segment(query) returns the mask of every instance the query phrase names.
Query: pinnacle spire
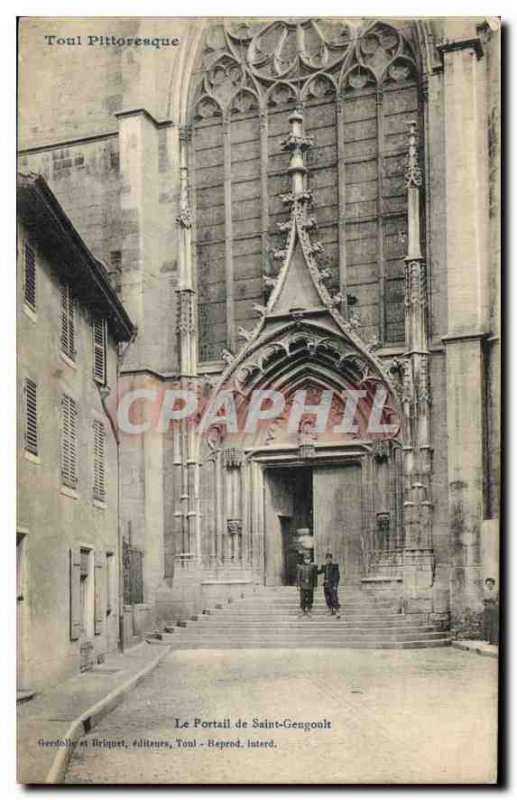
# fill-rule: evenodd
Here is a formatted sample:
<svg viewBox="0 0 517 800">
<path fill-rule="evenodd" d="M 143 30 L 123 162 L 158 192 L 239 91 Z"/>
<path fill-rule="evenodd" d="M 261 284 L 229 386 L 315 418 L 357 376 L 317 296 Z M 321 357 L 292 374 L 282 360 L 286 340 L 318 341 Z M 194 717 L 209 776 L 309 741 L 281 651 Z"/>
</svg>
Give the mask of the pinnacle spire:
<svg viewBox="0 0 517 800">
<path fill-rule="evenodd" d="M 422 173 L 419 162 L 418 149 L 418 135 L 416 121 L 409 122 L 409 136 L 407 166 L 405 174 L 405 183 L 408 194 L 408 236 L 406 260 L 416 260 L 422 258 L 420 239 L 420 188 L 422 185 Z"/>
<path fill-rule="evenodd" d="M 303 130 L 303 110 L 301 105 L 298 105 L 295 110 L 289 117 L 291 128 L 289 135 L 281 144 L 282 149 L 291 153 L 288 171 L 291 177 L 291 183 L 293 199 L 299 199 L 306 191 L 306 177 L 307 170 L 304 163 L 304 153 L 313 146 L 313 139 L 304 135 Z"/>
</svg>

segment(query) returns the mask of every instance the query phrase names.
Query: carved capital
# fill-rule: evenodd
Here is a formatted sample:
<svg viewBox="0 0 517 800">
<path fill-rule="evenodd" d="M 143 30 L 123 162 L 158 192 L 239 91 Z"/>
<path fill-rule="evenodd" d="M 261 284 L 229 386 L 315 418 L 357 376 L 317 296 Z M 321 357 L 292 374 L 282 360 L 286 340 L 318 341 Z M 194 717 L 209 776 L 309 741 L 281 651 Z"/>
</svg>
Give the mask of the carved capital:
<svg viewBox="0 0 517 800">
<path fill-rule="evenodd" d="M 384 532 L 389 530 L 390 526 L 390 516 L 389 512 L 378 512 L 376 516 L 377 529 Z"/>
<path fill-rule="evenodd" d="M 231 448 L 226 448 L 223 452 L 223 462 L 225 467 L 230 468 L 237 468 L 241 466 L 244 457 L 242 449 L 237 448 L 233 447 Z"/>
<path fill-rule="evenodd" d="M 387 461 L 390 455 L 391 450 L 391 446 L 390 442 L 385 440 L 386 441 L 377 441 L 372 444 L 372 454 L 374 459 L 379 462 L 383 462 Z"/>
<path fill-rule="evenodd" d="M 312 137 L 303 136 L 290 133 L 280 144 L 281 149 L 293 152 L 294 151 L 299 150 L 303 152 L 313 147 L 314 142 Z"/>
<path fill-rule="evenodd" d="M 242 535 L 242 518 L 231 518 L 227 520 L 227 531 L 228 535 L 233 536 L 238 536 Z"/>
<path fill-rule="evenodd" d="M 300 444 L 298 450 L 300 458 L 305 459 L 312 459 L 315 455 L 315 447 L 314 443 L 306 443 L 304 444 Z"/>
</svg>

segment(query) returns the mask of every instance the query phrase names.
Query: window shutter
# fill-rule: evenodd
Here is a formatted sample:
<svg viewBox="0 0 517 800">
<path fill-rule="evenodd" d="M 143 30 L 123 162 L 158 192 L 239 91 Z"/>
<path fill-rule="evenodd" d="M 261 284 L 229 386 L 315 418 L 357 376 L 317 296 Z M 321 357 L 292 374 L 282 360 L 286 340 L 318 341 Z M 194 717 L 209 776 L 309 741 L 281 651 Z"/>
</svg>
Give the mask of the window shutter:
<svg viewBox="0 0 517 800">
<path fill-rule="evenodd" d="M 25 245 L 24 260 L 24 301 L 32 310 L 36 311 L 36 267 L 35 254 L 32 248 L 27 244 Z"/>
<path fill-rule="evenodd" d="M 81 568 L 81 550 L 80 546 L 74 545 L 70 550 L 70 639 L 73 641 L 80 638 L 82 623 L 82 614 L 80 594 Z"/>
<path fill-rule="evenodd" d="M 94 581 L 95 597 L 95 615 L 94 622 L 95 626 L 94 630 L 96 635 L 102 634 L 103 626 L 104 609 L 103 604 L 104 564 L 103 554 L 102 551 L 95 551 L 94 557 L 95 561 Z"/>
<path fill-rule="evenodd" d="M 96 419 L 93 423 L 93 443 L 94 471 L 93 494 L 94 498 L 100 501 L 104 501 L 105 497 L 105 434 L 104 425 Z"/>
<path fill-rule="evenodd" d="M 38 438 L 37 415 L 37 384 L 30 379 L 26 379 L 25 384 L 25 450 L 34 455 L 38 455 Z"/>
<path fill-rule="evenodd" d="M 62 284 L 61 293 L 61 346 L 62 352 L 70 358 L 75 360 L 75 330 L 74 307 L 74 300 L 70 288 L 67 284 Z"/>
<path fill-rule="evenodd" d="M 105 583 L 106 585 L 106 614 L 109 615 L 113 609 L 113 571 L 114 555 L 111 551 L 106 553 Z"/>
<path fill-rule="evenodd" d="M 95 381 L 104 384 L 106 381 L 106 329 L 105 320 L 100 317 L 94 317 L 93 322 L 93 377 Z"/>
<path fill-rule="evenodd" d="M 65 394 L 62 399 L 62 436 L 61 459 L 61 475 L 63 483 L 71 488 L 75 488 L 77 481 L 76 433 L 76 427 L 77 407 L 75 401 Z"/>
</svg>

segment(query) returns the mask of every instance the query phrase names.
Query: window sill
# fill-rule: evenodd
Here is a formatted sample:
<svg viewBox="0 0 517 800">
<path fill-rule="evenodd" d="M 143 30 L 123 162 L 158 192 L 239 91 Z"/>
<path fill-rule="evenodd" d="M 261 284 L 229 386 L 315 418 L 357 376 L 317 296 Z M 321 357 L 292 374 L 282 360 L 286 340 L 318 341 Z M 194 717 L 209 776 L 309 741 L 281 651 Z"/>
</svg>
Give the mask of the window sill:
<svg viewBox="0 0 517 800">
<path fill-rule="evenodd" d="M 104 510 L 107 508 L 105 501 L 102 501 L 95 498 L 93 498 L 92 502 L 93 506 L 99 509 Z"/>
<path fill-rule="evenodd" d="M 60 356 L 63 361 L 69 366 L 75 370 L 77 370 L 77 365 L 75 361 L 74 361 L 67 355 L 62 351 L 60 351 Z"/>
<path fill-rule="evenodd" d="M 40 464 L 40 458 L 39 456 L 27 451 L 24 451 L 24 455 L 25 459 L 35 464 Z"/>
<path fill-rule="evenodd" d="M 38 322 L 37 321 L 37 314 L 35 310 L 34 310 L 29 306 L 25 303 L 24 302 L 23 309 L 25 315 L 34 323 Z"/>
<path fill-rule="evenodd" d="M 65 496 L 69 497 L 73 499 L 78 499 L 79 495 L 76 490 L 72 489 L 72 488 L 65 485 L 62 485 L 60 489 L 60 493 Z"/>
</svg>

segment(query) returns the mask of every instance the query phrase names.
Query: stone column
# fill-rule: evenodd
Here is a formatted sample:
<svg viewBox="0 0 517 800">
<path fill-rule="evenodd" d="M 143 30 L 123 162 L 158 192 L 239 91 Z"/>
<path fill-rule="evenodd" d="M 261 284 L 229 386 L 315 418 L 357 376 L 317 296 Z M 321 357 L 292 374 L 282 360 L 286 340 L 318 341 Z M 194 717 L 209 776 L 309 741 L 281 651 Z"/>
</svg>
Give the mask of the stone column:
<svg viewBox="0 0 517 800">
<path fill-rule="evenodd" d="M 453 630 L 460 635 L 477 635 L 482 610 L 480 578 L 480 535 L 483 516 L 483 342 L 487 327 L 486 301 L 488 297 L 487 274 L 487 191 L 486 168 L 488 161 L 487 122 L 485 100 L 486 86 L 482 46 L 478 37 L 449 42 L 440 48 L 444 67 L 447 243 L 448 333 L 443 339 L 446 349 L 449 514 L 451 554 L 451 617 Z"/>
<path fill-rule="evenodd" d="M 434 557 L 432 547 L 432 529 L 430 418 L 428 327 L 427 317 L 428 309 L 427 267 L 421 252 L 420 211 L 420 194 L 423 180 L 419 160 L 419 140 L 416 122 L 412 122 L 410 126 L 408 160 L 405 178 L 408 196 L 408 238 L 406 262 L 405 322 L 406 346 L 403 389 L 403 403 L 406 426 L 404 525 L 405 535 L 403 563 L 404 587 L 406 610 L 415 612 L 432 610 L 432 599 L 431 594 L 434 575 Z"/>
</svg>

